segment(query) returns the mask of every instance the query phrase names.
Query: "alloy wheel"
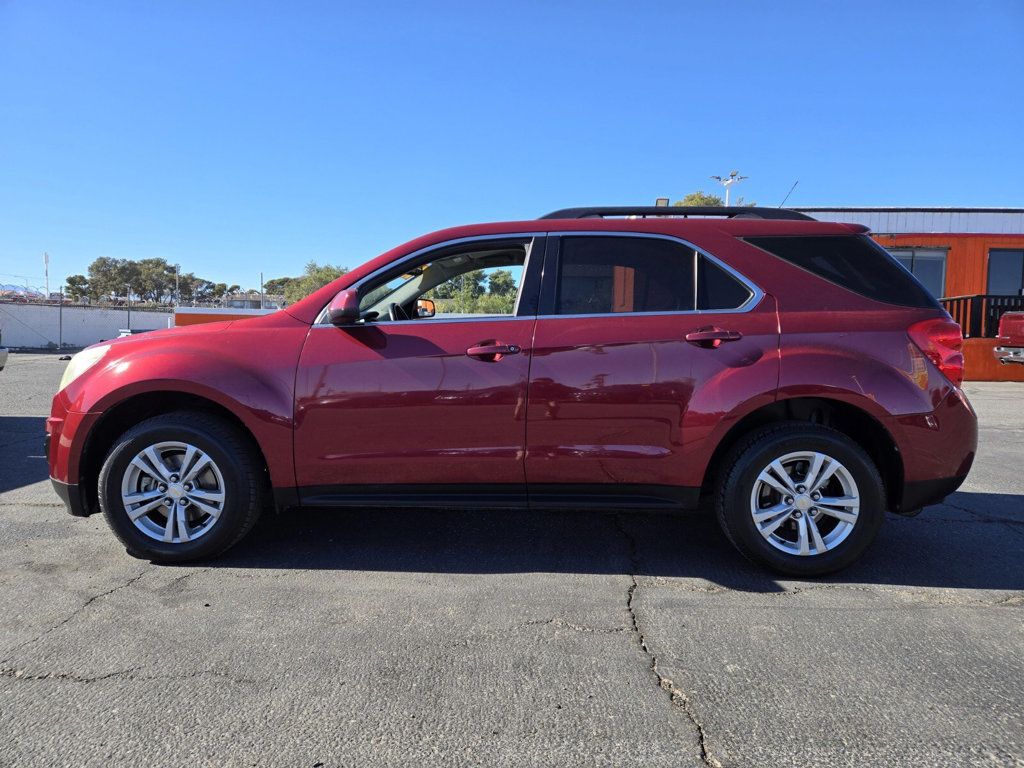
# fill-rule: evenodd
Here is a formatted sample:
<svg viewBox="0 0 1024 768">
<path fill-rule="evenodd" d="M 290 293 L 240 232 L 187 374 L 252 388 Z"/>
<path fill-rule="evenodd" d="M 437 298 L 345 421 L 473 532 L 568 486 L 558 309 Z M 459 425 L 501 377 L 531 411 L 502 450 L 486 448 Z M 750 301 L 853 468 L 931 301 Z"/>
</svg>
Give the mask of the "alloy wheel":
<svg viewBox="0 0 1024 768">
<path fill-rule="evenodd" d="M 786 454 L 770 462 L 758 475 L 750 495 L 750 511 L 756 530 L 775 548 L 790 555 L 815 556 L 834 549 L 848 537 L 856 525 L 860 508 L 860 497 L 856 482 L 848 469 L 834 457 L 816 451 L 800 451 Z"/>
<path fill-rule="evenodd" d="M 167 543 L 181 543 L 196 540 L 213 529 L 223 510 L 226 498 L 224 477 L 217 465 L 209 455 L 194 445 L 177 441 L 164 441 L 149 446 L 138 452 L 124 472 L 121 487 L 121 498 L 126 513 L 136 528 L 150 538 Z"/>
</svg>

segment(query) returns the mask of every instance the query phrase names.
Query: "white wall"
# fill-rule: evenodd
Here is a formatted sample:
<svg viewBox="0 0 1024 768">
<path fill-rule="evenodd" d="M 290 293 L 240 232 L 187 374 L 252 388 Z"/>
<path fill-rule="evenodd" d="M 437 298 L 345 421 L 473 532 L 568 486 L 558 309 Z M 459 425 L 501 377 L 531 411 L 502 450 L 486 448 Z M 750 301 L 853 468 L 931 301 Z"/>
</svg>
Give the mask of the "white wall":
<svg viewBox="0 0 1024 768">
<path fill-rule="evenodd" d="M 0 330 L 2 334 L 2 345 L 11 348 L 41 348 L 56 347 L 60 339 L 64 346 L 80 347 L 117 337 L 120 329 L 127 328 L 128 314 L 126 309 L 118 309 L 82 306 L 64 306 L 62 310 L 57 304 L 47 305 L 0 303 Z M 152 330 L 173 325 L 173 315 L 169 312 L 133 311 L 131 313 L 131 328 Z"/>
</svg>

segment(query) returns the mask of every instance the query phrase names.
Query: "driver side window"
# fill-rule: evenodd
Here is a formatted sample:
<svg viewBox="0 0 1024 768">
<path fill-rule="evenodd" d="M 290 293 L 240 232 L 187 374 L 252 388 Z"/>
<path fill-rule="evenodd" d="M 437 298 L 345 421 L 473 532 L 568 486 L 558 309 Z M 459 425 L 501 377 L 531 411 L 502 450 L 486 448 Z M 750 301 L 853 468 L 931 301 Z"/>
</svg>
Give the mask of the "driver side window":
<svg viewBox="0 0 1024 768">
<path fill-rule="evenodd" d="M 530 248 L 530 240 L 479 242 L 426 255 L 423 262 L 403 265 L 400 274 L 391 273 L 380 276 L 380 281 L 364 286 L 360 300 L 360 316 L 365 322 L 384 321 L 419 321 L 478 316 L 512 316 L 515 312 L 522 285 L 525 264 Z"/>
</svg>

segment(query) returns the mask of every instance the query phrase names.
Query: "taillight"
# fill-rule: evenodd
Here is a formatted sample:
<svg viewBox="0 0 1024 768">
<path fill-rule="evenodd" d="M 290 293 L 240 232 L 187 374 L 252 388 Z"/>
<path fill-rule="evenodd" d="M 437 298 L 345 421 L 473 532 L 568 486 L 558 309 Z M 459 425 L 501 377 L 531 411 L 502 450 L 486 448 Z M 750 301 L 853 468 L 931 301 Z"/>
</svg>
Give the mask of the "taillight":
<svg viewBox="0 0 1024 768">
<path fill-rule="evenodd" d="M 908 328 L 908 335 L 914 343 L 953 384 L 958 387 L 962 384 L 964 376 L 964 359 L 961 351 L 963 342 L 962 330 L 958 324 L 948 319 L 936 318 L 915 323 Z"/>
</svg>

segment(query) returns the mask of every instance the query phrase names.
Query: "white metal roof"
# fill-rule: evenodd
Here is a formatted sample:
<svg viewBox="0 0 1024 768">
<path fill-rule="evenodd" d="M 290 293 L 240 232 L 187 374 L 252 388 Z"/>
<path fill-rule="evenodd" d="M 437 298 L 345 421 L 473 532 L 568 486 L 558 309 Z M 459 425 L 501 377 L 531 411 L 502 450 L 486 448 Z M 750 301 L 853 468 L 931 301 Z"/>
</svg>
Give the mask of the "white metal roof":
<svg viewBox="0 0 1024 768">
<path fill-rule="evenodd" d="M 922 207 L 892 208 L 874 207 L 802 207 L 794 209 L 808 214 L 821 221 L 857 223 L 869 227 L 874 234 L 916 233 L 965 234 L 979 233 L 1024 235 L 1024 208 L 964 208 Z"/>
</svg>

